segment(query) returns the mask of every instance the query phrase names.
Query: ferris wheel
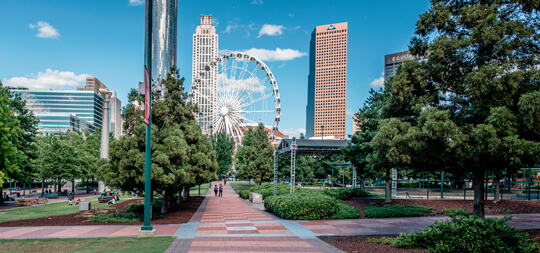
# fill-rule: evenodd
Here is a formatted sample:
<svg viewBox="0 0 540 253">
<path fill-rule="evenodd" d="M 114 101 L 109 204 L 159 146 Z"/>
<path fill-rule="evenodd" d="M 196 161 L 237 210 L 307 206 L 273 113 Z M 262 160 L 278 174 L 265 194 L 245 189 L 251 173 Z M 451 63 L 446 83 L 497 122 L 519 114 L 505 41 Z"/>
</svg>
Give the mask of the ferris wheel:
<svg viewBox="0 0 540 253">
<path fill-rule="evenodd" d="M 195 116 L 204 134 L 216 134 L 223 131 L 230 137 L 234 138 L 236 142 L 240 143 L 247 129 L 262 123 L 266 126 L 270 141 L 276 140 L 276 134 L 280 120 L 281 108 L 279 90 L 274 76 L 266 64 L 255 56 L 240 52 L 230 52 L 219 56 L 206 63 L 197 77 L 193 81 L 189 95 L 189 100 L 198 105 L 199 113 Z"/>
</svg>

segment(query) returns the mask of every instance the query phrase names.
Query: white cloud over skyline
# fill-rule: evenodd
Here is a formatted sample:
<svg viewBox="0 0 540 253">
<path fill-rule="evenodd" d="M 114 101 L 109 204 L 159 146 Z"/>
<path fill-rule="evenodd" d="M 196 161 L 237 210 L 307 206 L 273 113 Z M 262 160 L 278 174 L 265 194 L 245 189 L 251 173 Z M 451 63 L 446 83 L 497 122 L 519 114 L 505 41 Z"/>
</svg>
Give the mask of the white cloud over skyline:
<svg viewBox="0 0 540 253">
<path fill-rule="evenodd" d="M 4 85 L 12 87 L 19 87 L 19 86 L 31 88 L 40 88 L 63 89 L 72 86 L 76 86 L 86 81 L 86 77 L 91 75 L 85 74 L 77 75 L 73 72 L 54 70 L 48 69 L 44 72 L 40 72 L 36 75 L 32 74 L 28 77 L 15 77 L 8 79 L 4 79 L 3 82 Z"/>
<path fill-rule="evenodd" d="M 60 35 L 57 29 L 52 26 L 47 22 L 41 21 L 40 21 L 36 23 L 38 24 L 29 24 L 29 28 L 33 30 L 37 27 L 38 32 L 35 37 L 42 38 L 58 38 Z"/>
<path fill-rule="evenodd" d="M 277 36 L 283 34 L 283 30 L 286 28 L 282 25 L 278 25 L 264 24 L 258 34 L 257 38 L 259 38 L 264 35 L 273 36 Z"/>
<path fill-rule="evenodd" d="M 258 4 L 262 5 L 263 4 L 263 0 L 252 0 L 254 1 L 250 2 L 250 4 Z"/>
<path fill-rule="evenodd" d="M 303 128 L 287 128 L 289 129 L 280 130 L 283 134 L 288 135 L 290 137 L 299 137 L 302 132 L 305 136 L 306 130 Z"/>
<path fill-rule="evenodd" d="M 286 49 L 276 48 L 276 50 L 260 49 L 254 48 L 250 48 L 252 49 L 244 50 L 239 50 L 241 51 L 251 55 L 253 55 L 264 61 L 287 61 L 292 60 L 296 58 L 302 57 L 307 55 L 307 53 L 305 52 L 301 52 L 298 50 L 290 49 Z"/>
<path fill-rule="evenodd" d="M 372 87 L 377 88 L 384 87 L 384 72 L 382 72 L 380 77 L 372 81 L 370 84 Z"/>
<path fill-rule="evenodd" d="M 145 4 L 145 0 L 129 0 L 129 5 L 132 6 L 136 6 Z"/>
</svg>

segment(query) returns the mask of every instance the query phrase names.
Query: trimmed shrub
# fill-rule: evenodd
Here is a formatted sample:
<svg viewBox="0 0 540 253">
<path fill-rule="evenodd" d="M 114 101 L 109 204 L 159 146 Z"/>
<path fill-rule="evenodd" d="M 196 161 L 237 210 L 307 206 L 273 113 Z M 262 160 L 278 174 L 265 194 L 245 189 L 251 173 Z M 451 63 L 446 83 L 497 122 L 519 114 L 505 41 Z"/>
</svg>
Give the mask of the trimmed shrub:
<svg viewBox="0 0 540 253">
<path fill-rule="evenodd" d="M 337 189 L 324 189 L 323 192 L 325 194 L 340 200 L 345 200 L 350 199 L 352 195 L 352 191 L 348 190 L 350 189 L 339 188 Z"/>
<path fill-rule="evenodd" d="M 243 190 L 239 192 L 239 196 L 244 199 L 248 199 L 251 192 L 253 192 L 261 194 L 264 200 L 265 198 L 269 196 L 273 196 L 274 191 L 274 187 L 273 183 L 264 183 L 264 184 L 250 188 L 250 189 Z M 277 185 L 278 195 L 288 194 L 290 191 L 290 186 L 287 184 L 283 184 L 281 183 Z M 296 189 L 301 191 L 301 187 L 300 189 Z"/>
<path fill-rule="evenodd" d="M 400 205 L 384 205 L 383 207 L 379 207 L 375 205 L 364 207 L 363 211 L 366 218 L 376 218 L 399 217 L 413 217 L 422 216 L 426 213 L 429 213 L 433 211 L 433 207 L 423 206 L 418 206 L 408 205 L 404 206 Z"/>
<path fill-rule="evenodd" d="M 95 222 L 114 223 L 135 222 L 139 222 L 140 220 L 138 215 L 134 213 L 121 211 L 120 210 L 113 214 L 99 214 L 89 218 L 87 222 Z"/>
<path fill-rule="evenodd" d="M 357 188 L 353 189 L 350 189 L 351 193 L 351 197 L 371 197 L 372 195 L 368 192 L 364 190 Z"/>
<path fill-rule="evenodd" d="M 370 193 L 361 189 L 355 188 L 357 189 L 351 189 L 340 188 L 336 189 L 324 189 L 323 192 L 325 194 L 337 198 L 335 199 L 343 200 L 347 200 L 353 197 L 370 197 L 371 195 Z"/>
<path fill-rule="evenodd" d="M 525 253 L 539 252 L 539 245 L 530 241 L 527 237 L 528 233 L 522 233 L 517 229 L 505 224 L 513 217 L 507 216 L 501 219 L 493 218 L 480 218 L 474 217 L 454 216 L 450 221 L 438 221 L 417 233 L 405 234 L 400 234 L 397 238 L 388 240 L 393 247 L 408 248 L 424 248 L 431 252 L 439 252 L 443 253 L 458 252 L 518 252 Z"/>
<path fill-rule="evenodd" d="M 445 214 L 446 214 L 452 217 L 455 216 L 463 216 L 467 217 L 473 214 L 465 209 L 461 208 L 459 209 L 443 209 L 442 213 Z"/>
<path fill-rule="evenodd" d="M 338 212 L 329 217 L 332 219 L 355 219 L 360 218 L 359 210 L 356 207 L 350 206 L 344 203 L 339 203 L 339 208 Z"/>
<path fill-rule="evenodd" d="M 267 198 L 264 203 L 266 210 L 284 219 L 308 220 L 323 219 L 328 218 L 339 211 L 340 207 L 340 202 L 334 198 L 317 191 L 299 191 L 292 194 L 273 196 Z"/>
</svg>

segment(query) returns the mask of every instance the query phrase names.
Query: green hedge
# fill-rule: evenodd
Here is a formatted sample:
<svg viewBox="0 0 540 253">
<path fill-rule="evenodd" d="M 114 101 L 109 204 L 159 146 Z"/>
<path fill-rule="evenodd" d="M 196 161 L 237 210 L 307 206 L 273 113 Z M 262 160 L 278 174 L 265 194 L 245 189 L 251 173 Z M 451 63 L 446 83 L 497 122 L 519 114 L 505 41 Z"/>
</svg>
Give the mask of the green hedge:
<svg viewBox="0 0 540 253">
<path fill-rule="evenodd" d="M 418 206 L 408 205 L 404 206 L 400 205 L 384 205 L 383 207 L 379 207 L 375 205 L 371 205 L 363 209 L 365 217 L 368 218 L 376 218 L 399 217 L 413 217 L 422 216 L 426 213 L 433 211 L 433 207 L 423 206 Z"/>
<path fill-rule="evenodd" d="M 266 210 L 282 218 L 286 219 L 307 220 L 324 219 L 329 218 L 340 210 L 340 204 L 341 202 L 334 198 L 317 191 L 299 191 L 291 194 L 275 196 L 271 196 L 266 199 L 264 203 Z"/>
<path fill-rule="evenodd" d="M 265 198 L 269 196 L 273 196 L 274 190 L 274 184 L 272 183 L 264 183 L 264 184 L 250 188 L 250 189 L 243 190 L 239 192 L 239 196 L 244 199 L 248 199 L 251 192 L 253 192 L 261 194 L 264 200 Z M 288 194 L 290 191 L 290 185 L 281 183 L 277 185 L 278 195 Z M 296 190 L 300 190 L 302 188 L 300 188 Z"/>
<path fill-rule="evenodd" d="M 501 219 L 493 218 L 483 218 L 459 216 L 459 217 L 454 216 L 450 221 L 438 221 L 417 233 L 405 234 L 401 234 L 396 238 L 386 238 L 380 241 L 390 244 L 395 247 L 404 248 L 424 248 L 431 252 L 449 253 L 452 252 L 514 252 L 526 253 L 539 252 L 539 245 L 527 239 L 527 233 L 521 233 L 518 229 L 505 225 L 512 217 L 508 216 Z"/>
<path fill-rule="evenodd" d="M 370 193 L 361 189 L 355 188 L 357 189 L 351 189 L 339 188 L 337 189 L 324 189 L 322 192 L 325 194 L 341 200 L 345 200 L 349 199 L 353 197 L 370 197 L 371 195 Z"/>
</svg>

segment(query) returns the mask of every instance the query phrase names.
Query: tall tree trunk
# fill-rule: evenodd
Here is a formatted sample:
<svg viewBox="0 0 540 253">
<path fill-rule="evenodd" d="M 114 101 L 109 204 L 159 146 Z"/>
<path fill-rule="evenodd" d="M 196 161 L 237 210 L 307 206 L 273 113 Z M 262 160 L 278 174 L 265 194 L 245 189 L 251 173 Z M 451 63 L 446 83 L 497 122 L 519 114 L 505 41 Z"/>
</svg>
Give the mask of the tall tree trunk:
<svg viewBox="0 0 540 253">
<path fill-rule="evenodd" d="M 483 218 L 485 217 L 484 206 L 484 175 L 485 171 L 483 170 L 475 170 L 473 173 L 473 187 L 474 191 L 473 210 L 473 214 L 475 217 L 479 217 Z"/>
<path fill-rule="evenodd" d="M 42 179 L 42 190 L 41 194 L 43 198 L 45 187 L 44 188 L 45 185 L 45 181 L 46 180 Z"/>
<path fill-rule="evenodd" d="M 390 203 L 391 201 L 392 192 L 391 183 L 391 178 L 390 173 L 391 173 L 390 169 L 387 169 L 385 178 L 386 196 L 386 203 Z"/>
<path fill-rule="evenodd" d="M 75 195 L 75 179 L 72 179 L 72 191 L 74 197 Z"/>
<path fill-rule="evenodd" d="M 165 193 L 163 197 L 163 202 L 161 212 L 163 214 L 167 213 L 168 209 L 169 195 L 168 191 L 165 191 Z"/>
<path fill-rule="evenodd" d="M 24 187 L 26 187 L 26 183 L 23 183 L 23 197 L 24 197 L 26 192 L 26 188 Z"/>
<path fill-rule="evenodd" d="M 498 174 L 497 176 L 496 174 L 494 179 L 493 180 L 494 185 L 495 183 L 495 188 L 494 201 L 499 201 L 500 199 L 500 182 Z"/>
</svg>

